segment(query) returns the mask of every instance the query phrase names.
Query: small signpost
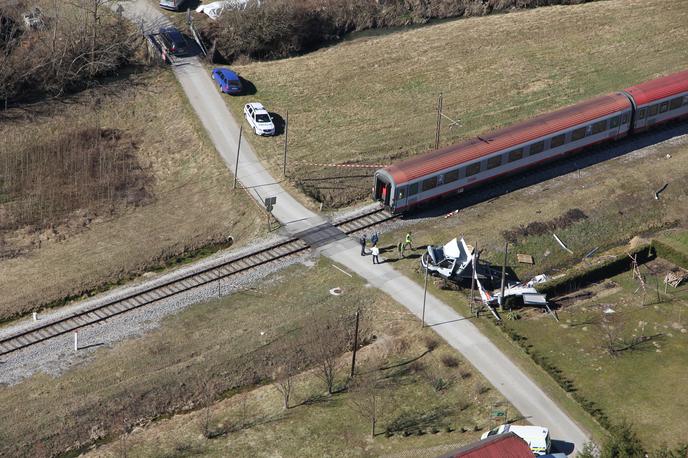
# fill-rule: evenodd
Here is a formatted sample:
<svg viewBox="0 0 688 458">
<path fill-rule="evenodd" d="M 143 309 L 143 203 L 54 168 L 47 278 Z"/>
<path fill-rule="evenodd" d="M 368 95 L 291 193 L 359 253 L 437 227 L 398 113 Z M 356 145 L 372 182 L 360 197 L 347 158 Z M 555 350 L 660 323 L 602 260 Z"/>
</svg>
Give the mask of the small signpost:
<svg viewBox="0 0 688 458">
<path fill-rule="evenodd" d="M 268 230 L 270 233 L 271 229 L 271 225 L 270 218 L 272 216 L 272 212 L 275 204 L 276 204 L 276 197 L 274 196 L 272 197 L 266 197 L 264 200 L 265 207 L 267 211 L 267 216 Z"/>
</svg>

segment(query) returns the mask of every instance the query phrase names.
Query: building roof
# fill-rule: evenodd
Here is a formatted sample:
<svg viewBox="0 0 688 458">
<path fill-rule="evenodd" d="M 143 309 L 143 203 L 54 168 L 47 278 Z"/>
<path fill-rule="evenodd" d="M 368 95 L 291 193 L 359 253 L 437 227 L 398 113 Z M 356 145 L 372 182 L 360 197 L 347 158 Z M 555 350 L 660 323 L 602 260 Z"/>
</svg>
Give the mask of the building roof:
<svg viewBox="0 0 688 458">
<path fill-rule="evenodd" d="M 460 448 L 441 456 L 440 458 L 533 458 L 534 455 L 525 441 L 512 432 L 508 432 L 487 438 Z"/>
<path fill-rule="evenodd" d="M 529 142 L 578 125 L 618 112 L 631 108 L 631 103 L 627 96 L 619 92 L 592 99 L 506 127 L 457 144 L 423 154 L 390 166 L 385 169 L 398 184 L 436 173 L 442 170 Z"/>
<path fill-rule="evenodd" d="M 638 106 L 641 106 L 652 102 L 658 100 L 673 96 L 684 92 L 688 92 L 688 70 L 686 70 L 639 84 L 625 89 L 625 91 L 632 96 Z"/>
</svg>

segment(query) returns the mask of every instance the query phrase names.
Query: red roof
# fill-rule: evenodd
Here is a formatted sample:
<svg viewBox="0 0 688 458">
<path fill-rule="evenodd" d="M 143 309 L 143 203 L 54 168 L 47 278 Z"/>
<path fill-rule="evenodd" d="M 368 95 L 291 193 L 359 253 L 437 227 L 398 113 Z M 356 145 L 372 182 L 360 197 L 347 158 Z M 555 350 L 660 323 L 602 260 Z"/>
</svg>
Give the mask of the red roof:
<svg viewBox="0 0 688 458">
<path fill-rule="evenodd" d="M 688 92 L 688 70 L 659 78 L 630 87 L 624 90 L 632 96 L 638 106 L 645 105 L 654 101 L 673 96 L 684 92 Z"/>
<path fill-rule="evenodd" d="M 393 165 L 385 169 L 397 184 L 434 174 L 441 170 L 534 140 L 605 116 L 631 108 L 631 103 L 627 96 L 622 93 L 614 93 L 585 101 L 550 113 L 544 114 L 523 122 L 447 147 L 426 153 Z"/>
<path fill-rule="evenodd" d="M 463 447 L 443 455 L 441 458 L 533 458 L 534 455 L 527 443 L 522 439 L 512 432 L 489 437 L 480 441 Z"/>
</svg>

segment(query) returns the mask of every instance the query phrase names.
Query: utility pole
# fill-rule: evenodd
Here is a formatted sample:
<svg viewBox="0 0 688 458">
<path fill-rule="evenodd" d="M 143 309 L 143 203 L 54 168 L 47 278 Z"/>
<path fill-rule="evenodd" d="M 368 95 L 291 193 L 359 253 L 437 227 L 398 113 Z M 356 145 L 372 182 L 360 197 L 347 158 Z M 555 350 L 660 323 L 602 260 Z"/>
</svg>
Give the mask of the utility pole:
<svg viewBox="0 0 688 458">
<path fill-rule="evenodd" d="M 240 126 L 239 138 L 237 150 L 235 169 L 234 180 L 233 189 L 236 189 L 237 179 L 240 150 L 243 128 L 243 122 Z"/>
<path fill-rule="evenodd" d="M 428 255 L 428 258 L 426 262 L 425 274 L 424 287 L 423 303 L 422 310 L 422 328 L 424 328 L 425 324 L 425 319 L 426 297 L 427 291 L 428 269 L 428 264 L 430 261 Z"/>
<path fill-rule="evenodd" d="M 440 139 L 441 124 L 442 116 L 442 106 L 443 102 L 442 97 L 442 93 L 440 93 L 438 98 L 437 109 L 436 129 L 435 136 L 435 142 L 434 149 L 439 149 Z"/>
<path fill-rule="evenodd" d="M 472 267 L 471 295 L 470 299 L 471 303 L 471 312 L 475 311 L 474 310 L 475 300 L 474 294 L 476 283 L 477 274 L 476 269 L 477 246 L 477 242 L 475 242 L 473 250 Z"/>
<path fill-rule="evenodd" d="M 508 250 L 508 240 L 505 244 L 504 257 L 501 276 L 501 293 L 499 297 L 499 301 L 500 311 L 503 311 L 504 298 L 505 288 L 505 271 L 507 262 Z"/>
<path fill-rule="evenodd" d="M 288 131 L 289 121 L 288 110 L 286 111 L 285 128 L 284 150 L 283 165 L 283 176 L 287 177 L 286 176 L 287 160 L 288 136 Z"/>
<path fill-rule="evenodd" d="M 355 331 L 354 336 L 354 341 L 352 359 L 350 377 L 353 378 L 355 370 L 356 352 L 357 352 L 358 340 L 359 321 L 360 315 L 360 309 L 356 311 Z"/>
</svg>

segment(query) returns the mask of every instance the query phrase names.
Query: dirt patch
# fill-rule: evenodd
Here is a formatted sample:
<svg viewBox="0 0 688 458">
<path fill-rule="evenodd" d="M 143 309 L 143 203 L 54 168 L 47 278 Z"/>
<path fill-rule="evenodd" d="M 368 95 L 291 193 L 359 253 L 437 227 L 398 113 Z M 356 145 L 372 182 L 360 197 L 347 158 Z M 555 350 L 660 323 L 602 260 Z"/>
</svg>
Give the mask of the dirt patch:
<svg viewBox="0 0 688 458">
<path fill-rule="evenodd" d="M 537 236 L 549 233 L 558 229 L 563 229 L 568 227 L 572 224 L 582 220 L 587 219 L 587 215 L 581 209 L 575 208 L 569 210 L 560 216 L 544 222 L 540 221 L 534 221 L 526 225 L 521 225 L 515 228 L 507 230 L 502 233 L 504 239 L 513 243 L 517 242 L 520 237 L 522 239 L 531 236 Z"/>
<path fill-rule="evenodd" d="M 5 150 L 0 153 L 4 167 L 0 176 L 0 195 L 3 199 L 0 203 L 0 235 L 6 242 L 0 246 L 0 259 L 11 257 L 22 254 L 48 240 L 60 241 L 87 226 L 101 215 L 115 216 L 125 206 L 141 206 L 152 201 L 151 185 L 153 178 L 141 165 L 136 154 L 137 143 L 127 132 L 117 129 L 86 128 L 58 134 L 36 145 L 27 137 L 25 147 Z"/>
</svg>

